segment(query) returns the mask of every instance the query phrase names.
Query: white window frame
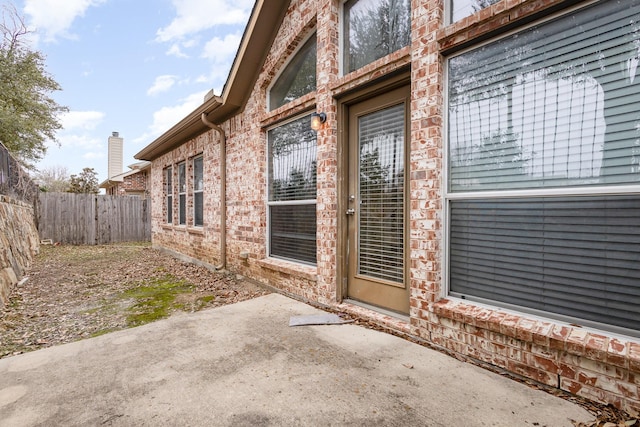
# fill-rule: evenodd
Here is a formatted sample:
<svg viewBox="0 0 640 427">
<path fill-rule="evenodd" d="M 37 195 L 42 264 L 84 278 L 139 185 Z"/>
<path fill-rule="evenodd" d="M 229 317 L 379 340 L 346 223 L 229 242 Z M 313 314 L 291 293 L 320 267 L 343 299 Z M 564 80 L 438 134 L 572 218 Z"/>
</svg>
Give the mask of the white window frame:
<svg viewBox="0 0 640 427">
<path fill-rule="evenodd" d="M 266 256 L 270 258 L 280 259 L 299 264 L 316 266 L 318 263 L 310 263 L 300 260 L 271 255 L 271 206 L 312 205 L 317 206 L 317 194 L 315 199 L 311 199 L 284 201 L 270 201 L 270 180 L 269 171 L 267 170 L 266 188 L 265 195 L 266 193 L 267 216 L 266 239 Z M 269 165 L 271 153 L 270 154 L 268 137 L 269 131 L 275 129 L 292 122 L 305 117 L 310 117 L 311 112 L 308 111 L 291 117 L 285 120 L 267 128 L 265 133 L 267 137 L 267 146 L 265 164 Z M 317 217 L 316 219 L 316 231 L 317 229 Z"/>
</svg>

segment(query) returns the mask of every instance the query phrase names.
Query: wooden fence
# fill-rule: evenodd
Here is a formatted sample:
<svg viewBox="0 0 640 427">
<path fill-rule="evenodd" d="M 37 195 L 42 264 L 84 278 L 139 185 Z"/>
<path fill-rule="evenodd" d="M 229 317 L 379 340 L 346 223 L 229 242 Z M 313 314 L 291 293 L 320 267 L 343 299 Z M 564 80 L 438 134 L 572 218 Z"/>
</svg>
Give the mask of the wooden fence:
<svg viewBox="0 0 640 427">
<path fill-rule="evenodd" d="M 68 244 L 86 245 L 104 244 L 131 241 L 150 241 L 151 231 L 151 217 L 150 200 L 145 198 L 84 194 L 62 193 L 40 193 L 38 211 L 38 226 L 40 238 Z"/>
</svg>

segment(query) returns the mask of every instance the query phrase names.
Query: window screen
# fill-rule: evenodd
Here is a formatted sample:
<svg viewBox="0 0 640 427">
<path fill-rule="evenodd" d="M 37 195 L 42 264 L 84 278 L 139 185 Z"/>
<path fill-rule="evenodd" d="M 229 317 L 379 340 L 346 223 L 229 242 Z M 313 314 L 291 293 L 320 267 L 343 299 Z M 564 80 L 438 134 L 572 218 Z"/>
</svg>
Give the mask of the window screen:
<svg viewBox="0 0 640 427">
<path fill-rule="evenodd" d="M 269 169 L 269 203 L 270 256 L 278 257 L 315 264 L 316 260 L 316 134 L 310 127 L 310 116 L 305 116 L 268 131 Z"/>
<path fill-rule="evenodd" d="M 603 2 L 595 6 L 535 27 L 451 59 L 449 63 L 449 145 L 450 191 L 499 190 L 627 184 L 640 182 L 639 104 L 640 98 L 640 75 L 636 75 L 640 48 L 640 6 L 637 0 L 626 2 Z"/>
</svg>

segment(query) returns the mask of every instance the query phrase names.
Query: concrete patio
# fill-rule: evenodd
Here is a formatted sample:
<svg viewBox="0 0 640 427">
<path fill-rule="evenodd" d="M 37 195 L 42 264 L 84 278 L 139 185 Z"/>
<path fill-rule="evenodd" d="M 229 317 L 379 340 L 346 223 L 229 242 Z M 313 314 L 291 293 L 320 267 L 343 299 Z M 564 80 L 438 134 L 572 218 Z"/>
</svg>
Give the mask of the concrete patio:
<svg viewBox="0 0 640 427">
<path fill-rule="evenodd" d="M 181 314 L 144 326 L 0 360 L 0 425 L 5 426 L 83 426 L 90 425 L 135 426 L 183 425 L 258 426 L 528 426 L 572 426 L 571 419 L 586 422 L 594 418 L 581 407 L 525 385 L 394 336 L 354 325 L 288 326 L 290 316 L 320 313 L 317 309 L 277 293 L 244 302 L 190 314 Z"/>
</svg>

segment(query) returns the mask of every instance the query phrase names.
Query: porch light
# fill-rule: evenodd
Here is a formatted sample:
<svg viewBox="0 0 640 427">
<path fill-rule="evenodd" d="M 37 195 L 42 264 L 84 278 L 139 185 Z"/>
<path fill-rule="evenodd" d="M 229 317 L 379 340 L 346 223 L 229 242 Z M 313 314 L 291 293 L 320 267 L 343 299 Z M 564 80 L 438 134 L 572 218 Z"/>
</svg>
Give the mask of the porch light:
<svg viewBox="0 0 640 427">
<path fill-rule="evenodd" d="M 321 129 L 322 125 L 326 120 L 326 114 L 323 112 L 319 113 L 315 113 L 311 114 L 310 125 L 311 129 L 317 131 Z"/>
</svg>

